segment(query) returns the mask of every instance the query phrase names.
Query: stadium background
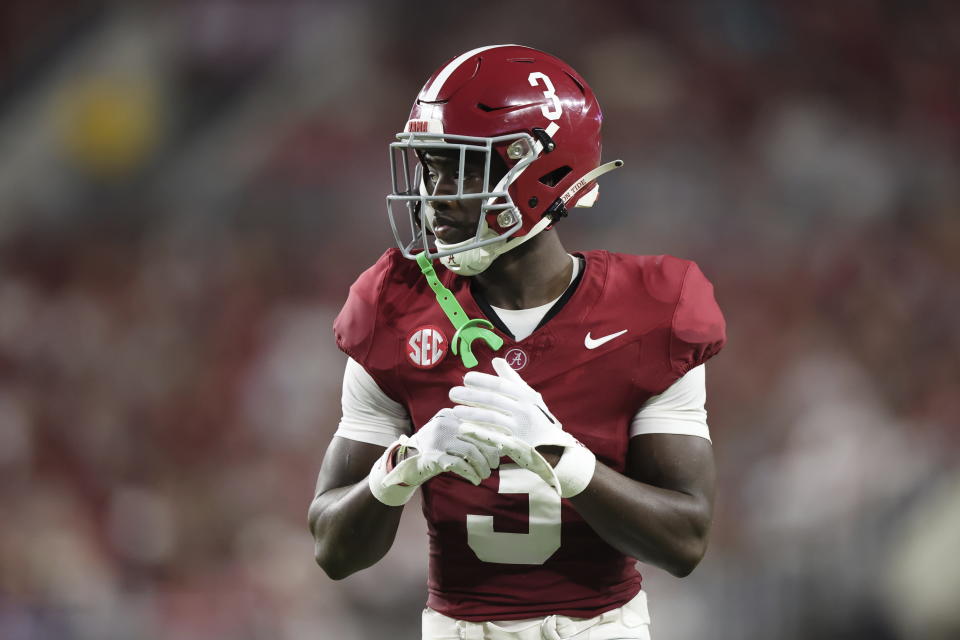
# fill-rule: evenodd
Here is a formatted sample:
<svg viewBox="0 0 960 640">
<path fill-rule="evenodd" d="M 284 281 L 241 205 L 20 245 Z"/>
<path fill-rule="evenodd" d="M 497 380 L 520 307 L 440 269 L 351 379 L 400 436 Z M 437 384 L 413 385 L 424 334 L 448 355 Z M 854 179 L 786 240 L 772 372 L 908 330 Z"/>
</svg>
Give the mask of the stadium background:
<svg viewBox="0 0 960 640">
<path fill-rule="evenodd" d="M 696 259 L 714 283 L 729 323 L 729 346 L 709 367 L 710 422 L 719 463 L 719 494 L 711 547 L 699 570 L 683 581 L 646 569 L 657 640 L 934 639 L 960 637 L 960 464 L 957 459 L 960 387 L 960 3 L 945 1 L 449 2 L 272 1 L 115 2 L 37 0 L 0 3 L 0 637 L 6 639 L 413 639 L 425 593 L 423 522 L 417 508 L 408 509 L 395 549 L 377 567 L 335 584 L 314 565 L 305 520 L 316 472 L 337 420 L 342 357 L 334 347 L 329 326 L 353 278 L 391 244 L 383 197 L 389 182 L 386 148 L 421 84 L 444 59 L 482 44 L 518 41 L 560 55 L 589 79 L 605 110 L 605 159 L 624 158 L 626 168 L 605 178 L 598 208 L 579 211 L 558 227 L 569 248 L 672 254 Z"/>
</svg>

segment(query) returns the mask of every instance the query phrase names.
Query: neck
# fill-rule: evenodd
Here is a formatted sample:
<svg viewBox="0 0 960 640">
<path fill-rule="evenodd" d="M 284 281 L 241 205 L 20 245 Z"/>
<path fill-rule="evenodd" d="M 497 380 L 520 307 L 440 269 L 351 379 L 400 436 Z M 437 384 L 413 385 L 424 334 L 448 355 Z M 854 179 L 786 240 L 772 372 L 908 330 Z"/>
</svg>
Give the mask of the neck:
<svg viewBox="0 0 960 640">
<path fill-rule="evenodd" d="M 483 272 L 474 277 L 474 285 L 490 305 L 505 309 L 524 309 L 539 306 L 557 298 L 565 291 L 570 282 L 573 264 L 554 230 L 543 232 L 531 240 L 500 256 Z"/>
</svg>

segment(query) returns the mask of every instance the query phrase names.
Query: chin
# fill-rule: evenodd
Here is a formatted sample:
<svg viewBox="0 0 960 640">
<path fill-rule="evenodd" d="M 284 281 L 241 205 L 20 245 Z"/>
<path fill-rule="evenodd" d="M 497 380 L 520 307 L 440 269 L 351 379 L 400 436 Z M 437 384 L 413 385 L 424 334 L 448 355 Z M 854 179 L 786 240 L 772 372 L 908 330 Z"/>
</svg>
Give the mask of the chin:
<svg viewBox="0 0 960 640">
<path fill-rule="evenodd" d="M 441 242 L 446 245 L 453 245 L 472 239 L 474 236 L 464 233 L 456 233 L 450 234 L 436 235 L 435 237 Z"/>
</svg>

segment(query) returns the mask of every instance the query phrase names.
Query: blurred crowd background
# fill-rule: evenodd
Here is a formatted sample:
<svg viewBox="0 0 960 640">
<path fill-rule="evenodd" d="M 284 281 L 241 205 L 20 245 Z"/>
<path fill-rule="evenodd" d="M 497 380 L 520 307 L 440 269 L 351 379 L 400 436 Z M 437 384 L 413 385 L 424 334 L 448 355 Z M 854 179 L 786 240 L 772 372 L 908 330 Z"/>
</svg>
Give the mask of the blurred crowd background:
<svg viewBox="0 0 960 640">
<path fill-rule="evenodd" d="M 591 83 L 605 109 L 605 159 L 624 158 L 626 167 L 604 179 L 598 207 L 578 211 L 558 227 L 568 248 L 672 254 L 697 260 L 714 283 L 729 324 L 729 347 L 708 366 L 710 424 L 719 466 L 719 492 L 711 548 L 697 572 L 682 581 L 645 568 L 656 640 L 943 639 L 960 637 L 960 238 L 960 3 L 947 0 L 596 2 L 434 2 L 193 0 L 171 1 L 30 0 L 0 3 L 0 639 L 282 640 L 415 638 L 425 594 L 425 527 L 417 507 L 407 509 L 399 540 L 384 562 L 343 582 L 331 582 L 314 563 L 305 518 L 319 464 L 339 418 L 339 386 L 345 357 L 335 349 L 330 326 L 354 278 L 392 243 L 383 200 L 390 183 L 386 150 L 423 82 L 445 60 L 479 45 L 516 41 L 565 58 Z"/>
</svg>

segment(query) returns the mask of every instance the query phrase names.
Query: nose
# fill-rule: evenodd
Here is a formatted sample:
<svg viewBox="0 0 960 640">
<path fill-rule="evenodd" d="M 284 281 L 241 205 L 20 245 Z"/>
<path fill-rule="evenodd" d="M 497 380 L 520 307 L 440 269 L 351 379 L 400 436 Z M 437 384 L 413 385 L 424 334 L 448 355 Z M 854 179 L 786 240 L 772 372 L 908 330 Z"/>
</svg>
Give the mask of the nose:
<svg viewBox="0 0 960 640">
<path fill-rule="evenodd" d="M 458 191 L 458 187 L 457 180 L 451 177 L 441 175 L 437 180 L 435 185 L 433 195 L 456 195 Z"/>
<path fill-rule="evenodd" d="M 458 189 L 457 181 L 451 177 L 441 174 L 436 180 L 434 186 L 432 195 L 437 196 L 456 196 Z M 439 212 L 448 212 L 455 208 L 457 201 L 454 197 L 449 200 L 434 200 L 431 204 L 434 209 Z"/>
</svg>

